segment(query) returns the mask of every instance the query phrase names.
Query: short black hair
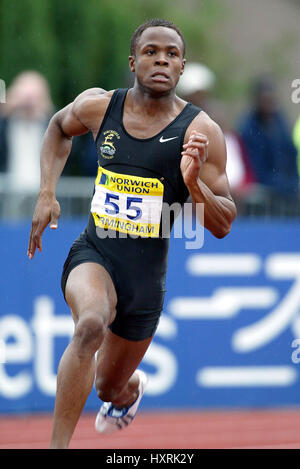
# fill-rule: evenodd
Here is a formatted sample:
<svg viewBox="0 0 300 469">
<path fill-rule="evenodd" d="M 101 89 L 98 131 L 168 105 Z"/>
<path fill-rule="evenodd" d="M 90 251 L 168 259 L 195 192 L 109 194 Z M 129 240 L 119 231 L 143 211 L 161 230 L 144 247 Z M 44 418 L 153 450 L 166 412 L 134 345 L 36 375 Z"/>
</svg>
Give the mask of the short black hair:
<svg viewBox="0 0 300 469">
<path fill-rule="evenodd" d="M 186 46 L 184 38 L 181 31 L 180 30 L 175 24 L 169 21 L 164 19 L 154 18 L 155 19 L 150 19 L 148 20 L 144 23 L 139 26 L 133 34 L 131 38 L 130 47 L 130 54 L 133 55 L 135 54 L 136 45 L 139 38 L 145 30 L 151 27 L 166 27 L 175 30 L 180 37 L 182 41 L 183 45 L 183 57 L 185 56 L 186 48 Z"/>
</svg>

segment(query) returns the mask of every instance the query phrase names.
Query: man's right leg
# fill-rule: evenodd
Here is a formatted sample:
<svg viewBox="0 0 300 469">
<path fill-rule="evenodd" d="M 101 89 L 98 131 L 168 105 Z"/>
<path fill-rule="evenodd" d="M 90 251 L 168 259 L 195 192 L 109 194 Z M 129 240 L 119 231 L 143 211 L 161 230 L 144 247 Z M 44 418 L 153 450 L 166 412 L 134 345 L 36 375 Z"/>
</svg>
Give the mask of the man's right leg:
<svg viewBox="0 0 300 469">
<path fill-rule="evenodd" d="M 58 370 L 56 399 L 55 406 L 51 448 L 67 448 L 83 408 L 93 386 L 95 375 L 95 354 L 102 342 L 108 326 L 114 320 L 117 297 L 111 278 L 107 272 L 101 265 L 94 263 L 83 263 L 74 268 L 70 273 L 66 284 L 65 295 L 67 302 L 71 309 L 75 325 L 75 330 L 72 340 L 66 349 L 60 362 Z"/>
</svg>

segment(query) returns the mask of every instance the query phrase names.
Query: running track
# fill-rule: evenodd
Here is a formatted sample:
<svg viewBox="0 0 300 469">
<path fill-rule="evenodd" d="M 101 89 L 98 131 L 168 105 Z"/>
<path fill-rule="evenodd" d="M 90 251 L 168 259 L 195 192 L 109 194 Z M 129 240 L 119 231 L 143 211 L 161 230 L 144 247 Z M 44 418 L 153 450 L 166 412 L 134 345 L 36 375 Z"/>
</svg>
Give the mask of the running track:
<svg viewBox="0 0 300 469">
<path fill-rule="evenodd" d="M 300 449 L 300 409 L 294 410 L 247 411 L 181 412 L 146 413 L 140 412 L 131 426 L 112 436 L 100 436 L 94 430 L 94 414 L 83 414 L 71 441 L 70 449 L 200 449 Z M 0 449 L 48 449 L 51 428 L 51 415 L 0 417 Z"/>
</svg>

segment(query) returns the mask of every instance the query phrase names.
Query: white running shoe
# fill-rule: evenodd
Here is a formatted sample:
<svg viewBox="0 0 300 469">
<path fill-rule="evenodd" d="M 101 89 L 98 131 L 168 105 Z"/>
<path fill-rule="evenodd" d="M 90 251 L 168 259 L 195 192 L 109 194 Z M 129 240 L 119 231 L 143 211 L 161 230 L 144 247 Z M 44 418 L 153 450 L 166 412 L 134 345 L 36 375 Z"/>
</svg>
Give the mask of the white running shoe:
<svg viewBox="0 0 300 469">
<path fill-rule="evenodd" d="M 145 390 L 147 382 L 147 377 L 145 373 L 140 370 L 135 370 L 139 377 L 138 397 L 131 406 L 122 408 L 117 408 L 113 406 L 111 402 L 106 402 L 101 406 L 100 410 L 97 415 L 95 422 L 95 429 L 98 433 L 105 434 L 110 434 L 122 429 L 130 424 L 134 418 L 137 412 L 138 407 Z"/>
</svg>

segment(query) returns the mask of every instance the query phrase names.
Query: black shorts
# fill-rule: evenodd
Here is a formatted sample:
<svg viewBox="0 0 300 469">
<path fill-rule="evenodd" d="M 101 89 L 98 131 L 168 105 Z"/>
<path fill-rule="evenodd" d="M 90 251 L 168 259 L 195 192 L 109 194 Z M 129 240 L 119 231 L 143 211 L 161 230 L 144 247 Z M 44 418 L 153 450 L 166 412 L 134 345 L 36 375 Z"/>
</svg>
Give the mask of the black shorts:
<svg viewBox="0 0 300 469">
<path fill-rule="evenodd" d="M 89 262 L 94 262 L 99 264 L 104 267 L 109 274 L 116 290 L 118 300 L 116 310 L 116 316 L 113 322 L 110 326 L 110 330 L 115 334 L 127 340 L 136 341 L 144 340 L 153 336 L 157 328 L 163 305 L 165 289 L 148 288 L 147 293 L 143 295 L 143 289 L 137 288 L 131 288 L 132 285 L 138 285 L 141 280 L 139 272 L 134 272 L 134 269 L 127 270 L 122 268 L 122 264 L 115 266 L 105 257 L 88 237 L 85 231 L 74 241 L 67 258 L 64 264 L 61 281 L 61 286 L 64 296 L 67 279 L 69 274 L 74 268 L 82 263 Z"/>
</svg>

